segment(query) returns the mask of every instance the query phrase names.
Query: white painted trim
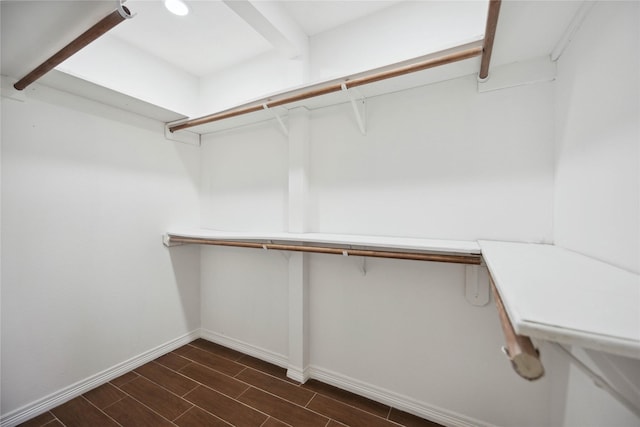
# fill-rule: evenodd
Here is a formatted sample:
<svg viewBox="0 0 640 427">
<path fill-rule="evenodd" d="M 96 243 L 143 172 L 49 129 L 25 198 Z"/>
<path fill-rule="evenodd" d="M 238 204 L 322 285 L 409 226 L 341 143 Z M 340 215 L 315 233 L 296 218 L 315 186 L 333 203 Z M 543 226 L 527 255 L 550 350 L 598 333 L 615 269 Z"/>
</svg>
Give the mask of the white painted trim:
<svg viewBox="0 0 640 427">
<path fill-rule="evenodd" d="M 557 75 L 557 64 L 551 60 L 549 56 L 544 56 L 529 60 L 507 64 L 492 68 L 491 73 L 491 78 L 477 82 L 478 92 L 481 93 L 527 85 L 547 82 L 555 80 Z"/>
<path fill-rule="evenodd" d="M 577 32 L 597 1 L 585 0 L 583 2 L 577 11 L 572 20 L 555 47 L 552 51 L 550 55 L 551 60 L 555 62 L 561 57 L 565 50 L 569 45 Z"/>
<path fill-rule="evenodd" d="M 291 379 L 300 383 L 303 384 L 311 378 L 310 368 L 306 367 L 302 370 L 297 367 L 293 366 L 289 366 L 287 370 L 286 376 Z"/>
<path fill-rule="evenodd" d="M 491 424 L 434 406 L 417 401 L 407 396 L 357 380 L 335 372 L 313 365 L 309 369 L 310 377 L 326 383 L 398 409 L 449 427 L 496 427 Z"/>
<path fill-rule="evenodd" d="M 0 420 L 0 427 L 13 427 L 58 406 L 134 369 L 184 345 L 200 337 L 200 330 L 195 330 L 188 333 L 107 369 L 31 403 L 24 406 L 2 416 Z"/>
<path fill-rule="evenodd" d="M 230 337 L 221 334 L 217 332 L 204 329 L 200 329 L 200 337 L 204 339 L 232 349 L 284 368 L 288 368 L 288 358 L 284 355 L 279 354 Z"/>
</svg>

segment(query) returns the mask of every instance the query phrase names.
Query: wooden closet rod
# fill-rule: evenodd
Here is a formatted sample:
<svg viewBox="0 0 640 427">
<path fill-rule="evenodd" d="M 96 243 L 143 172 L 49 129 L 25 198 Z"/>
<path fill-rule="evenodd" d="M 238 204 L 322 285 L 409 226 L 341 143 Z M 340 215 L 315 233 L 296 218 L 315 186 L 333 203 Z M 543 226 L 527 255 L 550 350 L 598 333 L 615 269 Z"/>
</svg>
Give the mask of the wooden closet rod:
<svg viewBox="0 0 640 427">
<path fill-rule="evenodd" d="M 126 19 L 133 18 L 128 8 L 120 4 L 117 9 L 105 17 L 52 56 L 41 64 L 13 85 L 16 90 L 22 90 L 64 61 Z"/>
<path fill-rule="evenodd" d="M 489 279 L 492 291 L 497 308 L 506 343 L 505 352 L 511 362 L 514 369 L 520 376 L 530 381 L 536 380 L 544 375 L 544 369 L 539 357 L 539 354 L 528 336 L 517 335 L 510 321 L 491 275 L 489 275 Z"/>
<path fill-rule="evenodd" d="M 385 251 L 362 249 L 348 249 L 318 246 L 296 245 L 269 243 L 245 242 L 219 240 L 213 239 L 170 236 L 170 243 L 200 244 L 249 248 L 274 250 L 304 252 L 350 256 L 376 257 L 381 258 L 427 261 L 479 265 L 481 264 L 481 255 L 435 254 Z"/>
<path fill-rule="evenodd" d="M 347 89 L 364 85 L 452 63 L 482 55 L 482 47 L 475 45 L 478 43 L 470 43 L 465 45 L 428 55 L 421 60 L 408 64 L 404 62 L 392 68 L 386 67 L 379 68 L 323 84 L 310 87 L 305 90 L 293 90 L 271 97 L 265 98 L 217 113 L 189 120 L 168 127 L 173 132 L 221 120 L 287 104 L 343 90 L 343 85 Z"/>
<path fill-rule="evenodd" d="M 501 0 L 490 0 L 486 24 L 481 65 L 479 75 L 479 80 L 485 80 L 488 76 L 489 69 L 492 52 L 497 26 L 500 8 L 501 4 Z"/>
</svg>

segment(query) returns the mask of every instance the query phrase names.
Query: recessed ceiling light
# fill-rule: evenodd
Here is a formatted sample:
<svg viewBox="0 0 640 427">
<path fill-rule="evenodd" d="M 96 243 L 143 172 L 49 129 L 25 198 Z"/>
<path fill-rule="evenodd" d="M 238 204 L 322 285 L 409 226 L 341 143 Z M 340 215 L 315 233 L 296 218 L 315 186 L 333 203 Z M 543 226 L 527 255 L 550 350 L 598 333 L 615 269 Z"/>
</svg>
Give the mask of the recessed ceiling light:
<svg viewBox="0 0 640 427">
<path fill-rule="evenodd" d="M 172 13 L 179 16 L 184 16 L 189 13 L 189 9 L 187 5 L 181 0 L 165 0 L 164 3 L 165 7 Z"/>
</svg>

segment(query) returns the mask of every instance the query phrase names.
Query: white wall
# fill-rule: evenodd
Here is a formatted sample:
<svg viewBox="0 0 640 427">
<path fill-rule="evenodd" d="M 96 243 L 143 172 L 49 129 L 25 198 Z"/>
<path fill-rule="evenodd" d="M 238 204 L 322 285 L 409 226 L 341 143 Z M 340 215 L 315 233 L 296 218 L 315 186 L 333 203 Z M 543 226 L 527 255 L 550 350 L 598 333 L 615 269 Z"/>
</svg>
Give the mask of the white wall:
<svg viewBox="0 0 640 427">
<path fill-rule="evenodd" d="M 553 101 L 552 84 L 542 84 L 478 94 L 474 76 L 462 78 L 367 100 L 367 135 L 363 136 L 357 128 L 350 104 L 318 110 L 313 113 L 312 128 L 310 191 L 312 210 L 310 221 L 314 231 L 475 240 L 480 238 L 550 242 L 552 238 L 553 150 L 553 113 L 548 107 Z"/>
<path fill-rule="evenodd" d="M 308 231 L 468 239 L 482 238 L 551 241 L 554 151 L 553 114 L 553 86 L 551 82 L 478 95 L 474 76 L 464 78 L 367 100 L 367 136 L 361 135 L 349 104 L 314 110 L 310 116 L 309 190 L 310 208 Z M 309 316 L 310 362 L 314 369 L 370 388 L 414 403 L 412 409 L 424 415 L 433 412 L 493 425 L 539 426 L 549 424 L 548 380 L 531 384 L 517 377 L 500 351 L 501 331 L 493 305 L 477 308 L 467 303 L 463 295 L 464 268 L 456 265 L 368 259 L 367 276 L 362 276 L 353 258 L 313 255 L 309 257 Z M 203 144 L 203 225 L 212 228 L 248 230 L 286 230 L 288 142 L 274 121 L 206 137 Z M 286 357 L 287 312 L 287 262 L 278 253 L 219 248 L 202 251 L 202 328 Z"/>
<path fill-rule="evenodd" d="M 199 79 L 175 66 L 112 36 L 105 34 L 55 68 L 72 75 L 163 108 L 188 116 L 198 115 L 199 93 Z"/>
<path fill-rule="evenodd" d="M 198 147 L 167 141 L 163 135 L 163 124 L 40 86 L 35 84 L 24 103 L 2 98 L 2 365 L 2 416 L 199 328 L 199 249 L 186 247 L 168 250 L 161 244 L 161 236 L 168 227 L 193 224 L 199 221 L 198 197 L 199 177 Z"/>
<path fill-rule="evenodd" d="M 224 69 L 200 79 L 199 104 L 199 115 L 205 115 L 220 111 L 307 83 L 308 61 L 307 56 L 296 59 L 287 59 L 274 52 L 262 55 L 229 68 Z"/>
<path fill-rule="evenodd" d="M 637 2 L 606 2 L 596 4 L 558 63 L 557 102 L 557 156 L 555 204 L 555 239 L 557 244 L 583 253 L 635 272 L 640 272 L 640 156 L 640 80 L 639 6 Z"/>
<path fill-rule="evenodd" d="M 554 210 L 554 239 L 557 244 L 635 272 L 640 272 L 640 65 L 640 4 L 629 2 L 597 2 L 558 62 L 556 113 L 557 156 Z M 553 389 L 557 408 L 554 412 L 554 426 L 637 426 L 640 420 L 606 393 L 596 387 L 580 372 L 564 365 L 555 370 Z M 573 349 L 576 353 L 635 402 L 640 401 L 640 361 L 609 356 L 595 352 L 584 352 Z"/>
<path fill-rule="evenodd" d="M 344 76 L 420 56 L 464 43 L 484 34 L 488 2 L 482 1 L 404 1 L 380 11 L 314 36 L 310 38 L 311 64 L 311 81 L 317 81 Z"/>
</svg>

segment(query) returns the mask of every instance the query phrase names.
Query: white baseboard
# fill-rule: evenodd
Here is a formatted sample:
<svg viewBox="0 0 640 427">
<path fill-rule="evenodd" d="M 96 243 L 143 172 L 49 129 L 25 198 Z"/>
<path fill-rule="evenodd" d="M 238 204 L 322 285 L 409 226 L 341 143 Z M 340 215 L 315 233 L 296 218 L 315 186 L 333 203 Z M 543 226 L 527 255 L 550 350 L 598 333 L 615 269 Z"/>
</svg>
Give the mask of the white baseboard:
<svg viewBox="0 0 640 427">
<path fill-rule="evenodd" d="M 420 402 L 411 398 L 349 377 L 326 369 L 315 366 L 310 366 L 309 371 L 312 378 L 387 405 L 399 410 L 424 418 L 448 427 L 496 427 L 491 424 L 431 405 Z"/>
<path fill-rule="evenodd" d="M 415 400 L 408 397 L 346 376 L 317 366 L 309 366 L 302 370 L 288 366 L 287 357 L 255 346 L 251 344 L 222 335 L 216 332 L 201 329 L 201 338 L 211 341 L 287 369 L 287 376 L 299 382 L 304 382 L 308 379 L 312 378 L 368 398 L 373 400 L 432 421 L 448 427 L 496 427 L 485 422 Z"/>
<path fill-rule="evenodd" d="M 32 403 L 24 406 L 5 415 L 0 419 L 0 427 L 13 427 L 68 401 L 148 362 L 180 347 L 198 338 L 202 338 L 287 369 L 294 375 L 299 375 L 301 379 L 312 378 L 390 406 L 397 409 L 425 418 L 448 427 L 495 427 L 490 424 L 447 410 L 420 402 L 408 397 L 349 377 L 317 366 L 310 366 L 301 371 L 288 366 L 288 360 L 286 356 L 204 329 L 198 329 L 141 354 Z"/>
<path fill-rule="evenodd" d="M 51 394 L 30 404 L 24 406 L 2 416 L 0 420 L 0 427 L 13 427 L 62 404 L 74 398 L 144 364 L 184 345 L 200 337 L 200 330 L 195 330 L 132 358 Z"/>
<path fill-rule="evenodd" d="M 288 357 L 253 345 L 221 334 L 207 329 L 200 329 L 200 337 L 204 339 L 232 349 L 284 368 L 288 368 Z"/>
</svg>

